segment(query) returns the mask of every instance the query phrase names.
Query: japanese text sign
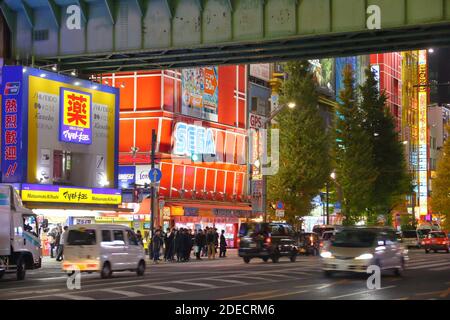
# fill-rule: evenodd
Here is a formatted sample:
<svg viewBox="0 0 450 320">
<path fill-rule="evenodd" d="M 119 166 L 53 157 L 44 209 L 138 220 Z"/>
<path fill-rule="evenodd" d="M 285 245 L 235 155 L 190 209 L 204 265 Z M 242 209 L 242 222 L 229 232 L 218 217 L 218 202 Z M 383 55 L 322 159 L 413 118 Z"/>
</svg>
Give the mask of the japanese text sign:
<svg viewBox="0 0 450 320">
<path fill-rule="evenodd" d="M 3 67 L 9 71 L 4 74 L 4 84 L 1 92 L 3 93 L 2 102 L 2 162 L 2 182 L 12 183 L 21 181 L 23 174 L 23 167 L 22 163 L 24 156 L 24 151 L 21 142 L 21 135 L 23 131 L 21 94 L 22 88 L 22 68 L 14 66 L 12 67 Z"/>
<path fill-rule="evenodd" d="M 91 114 L 92 98 L 91 94 L 66 88 L 61 88 L 60 99 L 61 116 L 60 123 L 60 140 L 64 142 L 80 144 L 92 144 Z"/>
</svg>

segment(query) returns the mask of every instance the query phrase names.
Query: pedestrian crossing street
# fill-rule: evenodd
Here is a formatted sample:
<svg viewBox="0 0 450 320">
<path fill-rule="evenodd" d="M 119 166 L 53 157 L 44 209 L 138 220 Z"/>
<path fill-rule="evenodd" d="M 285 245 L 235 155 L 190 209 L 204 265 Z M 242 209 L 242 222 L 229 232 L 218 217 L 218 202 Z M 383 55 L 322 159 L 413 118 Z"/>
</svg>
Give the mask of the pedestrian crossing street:
<svg viewBox="0 0 450 320">
<path fill-rule="evenodd" d="M 0 289 L 0 299 L 12 299 L 16 300 L 31 299 L 57 300 L 62 299 L 76 300 L 145 299 L 182 299 L 186 297 L 185 293 L 191 293 L 237 287 L 254 286 L 271 283 L 288 286 L 296 283 L 300 280 L 307 281 L 314 281 L 316 286 L 324 286 L 324 280 L 320 266 L 320 258 L 302 256 L 294 263 L 281 260 L 279 264 L 265 263 L 258 259 L 252 260 L 250 264 L 246 264 L 240 259 L 235 258 L 188 264 L 164 264 L 149 266 L 145 278 L 136 277 L 130 273 L 117 273 L 113 279 L 103 280 L 99 279 L 97 274 L 83 275 L 81 281 L 81 290 L 68 290 L 66 284 L 66 277 L 63 273 L 56 290 L 55 286 L 40 290 L 20 290 L 5 292 Z M 429 272 L 444 272 L 450 270 L 450 254 L 440 253 L 425 254 L 417 251 L 411 254 L 407 265 L 406 278 L 409 270 L 425 270 Z M 46 283 L 45 278 L 41 278 L 39 282 Z"/>
</svg>

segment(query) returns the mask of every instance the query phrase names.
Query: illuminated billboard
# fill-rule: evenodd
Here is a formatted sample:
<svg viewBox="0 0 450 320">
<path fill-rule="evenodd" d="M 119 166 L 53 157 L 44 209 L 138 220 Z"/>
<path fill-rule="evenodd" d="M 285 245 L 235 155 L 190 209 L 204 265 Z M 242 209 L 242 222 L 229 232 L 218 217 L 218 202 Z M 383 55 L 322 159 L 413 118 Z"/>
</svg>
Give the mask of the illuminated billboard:
<svg viewBox="0 0 450 320">
<path fill-rule="evenodd" d="M 428 146 L 427 123 L 428 92 L 427 55 L 427 51 L 422 49 L 419 53 L 419 65 L 418 76 L 419 84 L 418 103 L 419 115 L 419 150 L 418 154 L 419 158 L 419 211 L 420 216 L 426 216 L 428 213 Z"/>
<path fill-rule="evenodd" d="M 3 70 L 4 82 L 2 89 L 4 96 L 2 103 L 2 170 L 2 182 L 77 186 L 89 188 L 113 188 L 117 186 L 119 95 L 119 89 L 55 73 L 22 66 L 5 66 Z"/>
<path fill-rule="evenodd" d="M 92 142 L 91 113 L 91 108 L 92 94 L 76 90 L 72 90 L 67 88 L 61 87 L 60 100 L 60 114 L 62 117 L 60 120 L 60 133 L 59 131 L 60 140 L 68 143 L 91 144 Z"/>
<path fill-rule="evenodd" d="M 218 122 L 218 84 L 219 78 L 218 71 L 218 67 L 207 67 L 201 68 L 182 69 L 182 113 L 191 116 L 211 121 Z"/>
</svg>

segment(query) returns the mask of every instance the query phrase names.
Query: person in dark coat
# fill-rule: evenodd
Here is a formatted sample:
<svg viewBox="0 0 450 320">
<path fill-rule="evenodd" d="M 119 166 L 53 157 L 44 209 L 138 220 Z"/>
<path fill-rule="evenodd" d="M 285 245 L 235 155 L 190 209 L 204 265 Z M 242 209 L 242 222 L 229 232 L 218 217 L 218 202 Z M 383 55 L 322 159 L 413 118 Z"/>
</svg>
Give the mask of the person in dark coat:
<svg viewBox="0 0 450 320">
<path fill-rule="evenodd" d="M 194 253 L 196 257 L 197 260 L 201 260 L 200 253 L 201 255 L 202 243 L 202 231 L 200 228 L 196 234 L 195 233 L 194 244 Z"/>
<path fill-rule="evenodd" d="M 202 252 L 201 256 L 204 257 L 206 257 L 208 252 L 207 245 L 206 237 L 209 232 L 209 228 L 207 227 L 206 227 L 203 233 L 202 238 Z"/>
<path fill-rule="evenodd" d="M 172 261 L 174 260 L 175 236 L 175 230 L 173 227 L 167 238 L 167 246 L 168 244 L 167 251 L 167 259 L 168 261 Z"/>
<path fill-rule="evenodd" d="M 169 240 L 170 232 L 170 228 L 167 228 L 167 232 L 164 235 L 164 261 L 166 261 L 168 260 L 168 256 L 170 249 L 170 244 Z"/>
<path fill-rule="evenodd" d="M 177 262 L 181 262 L 183 257 L 183 228 L 180 228 L 177 233 L 176 236 L 175 241 L 177 260 Z"/>
<path fill-rule="evenodd" d="M 225 230 L 223 230 L 221 231 L 220 240 L 220 250 L 219 257 L 226 257 L 226 250 L 227 246 L 226 239 L 224 233 L 225 235 Z"/>
<path fill-rule="evenodd" d="M 163 245 L 163 240 L 161 236 L 161 231 L 159 230 L 157 230 L 154 235 L 152 243 L 153 253 L 153 257 L 154 263 L 158 263 L 159 259 L 160 251 Z"/>
</svg>

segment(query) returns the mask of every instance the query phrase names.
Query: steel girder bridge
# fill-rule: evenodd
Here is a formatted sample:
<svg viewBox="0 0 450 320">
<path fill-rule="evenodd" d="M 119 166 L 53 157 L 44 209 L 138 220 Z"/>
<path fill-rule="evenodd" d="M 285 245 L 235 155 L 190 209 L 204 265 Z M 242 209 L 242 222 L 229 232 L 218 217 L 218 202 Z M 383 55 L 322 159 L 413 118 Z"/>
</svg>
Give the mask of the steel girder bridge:
<svg viewBox="0 0 450 320">
<path fill-rule="evenodd" d="M 0 8 L 12 34 L 12 46 L 13 56 L 17 63 L 39 65 L 58 64 L 60 70 L 77 69 L 85 74 L 151 69 L 177 68 L 206 65 L 250 63 L 280 61 L 301 58 L 316 58 L 424 48 L 431 46 L 444 46 L 450 44 L 450 0 L 74 0 L 2 0 Z"/>
</svg>

